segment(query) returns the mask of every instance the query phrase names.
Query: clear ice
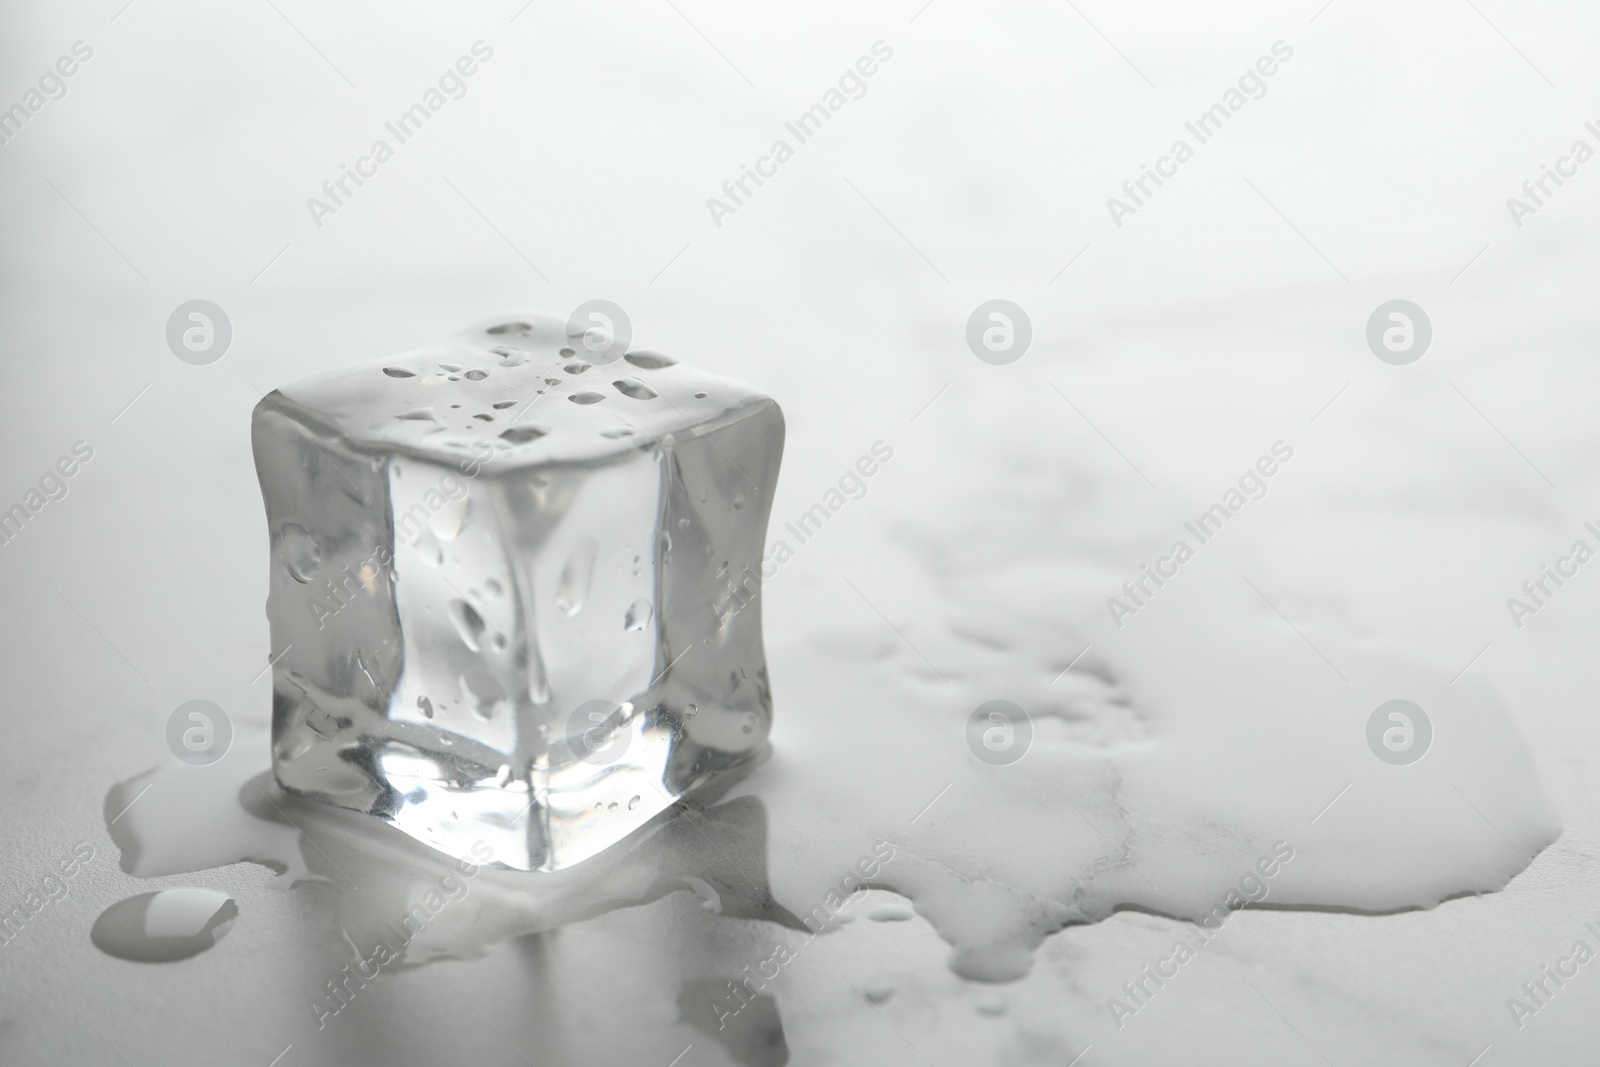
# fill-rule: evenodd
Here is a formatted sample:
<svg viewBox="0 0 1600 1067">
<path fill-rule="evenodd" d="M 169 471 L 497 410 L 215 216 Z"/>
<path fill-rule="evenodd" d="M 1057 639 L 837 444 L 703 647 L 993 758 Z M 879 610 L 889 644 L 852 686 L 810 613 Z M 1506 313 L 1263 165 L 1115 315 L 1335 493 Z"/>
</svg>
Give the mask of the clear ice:
<svg viewBox="0 0 1600 1067">
<path fill-rule="evenodd" d="M 562 319 L 526 314 L 490 320 L 435 346 L 342 369 L 271 392 L 253 410 L 253 445 L 271 543 L 269 615 L 273 655 L 272 766 L 284 790 L 379 817 L 450 856 L 522 870 L 556 870 L 583 861 L 635 830 L 685 794 L 752 760 L 765 748 L 772 708 L 760 618 L 760 561 L 785 432 L 777 403 L 749 386 L 698 372 L 654 353 L 632 352 L 610 363 L 591 362 Z"/>
</svg>

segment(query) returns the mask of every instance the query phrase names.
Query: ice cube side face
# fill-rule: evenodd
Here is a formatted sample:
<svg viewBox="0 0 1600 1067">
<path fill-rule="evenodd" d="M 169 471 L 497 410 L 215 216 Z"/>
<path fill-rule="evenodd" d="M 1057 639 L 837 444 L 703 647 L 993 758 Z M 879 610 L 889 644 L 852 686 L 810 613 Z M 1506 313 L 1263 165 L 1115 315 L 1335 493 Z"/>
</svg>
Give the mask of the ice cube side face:
<svg viewBox="0 0 1600 1067">
<path fill-rule="evenodd" d="M 496 865 L 532 871 L 566 868 L 612 845 L 682 796 L 761 753 L 771 725 L 771 699 L 761 633 L 759 571 L 785 429 L 779 406 L 754 389 L 643 353 L 606 365 L 588 365 L 561 320 L 521 315 L 482 324 L 441 345 L 336 371 L 270 393 L 254 409 L 253 444 L 271 541 L 268 611 L 274 655 L 272 757 L 275 778 L 290 792 L 374 815 L 447 854 L 480 863 L 486 844 Z"/>
</svg>

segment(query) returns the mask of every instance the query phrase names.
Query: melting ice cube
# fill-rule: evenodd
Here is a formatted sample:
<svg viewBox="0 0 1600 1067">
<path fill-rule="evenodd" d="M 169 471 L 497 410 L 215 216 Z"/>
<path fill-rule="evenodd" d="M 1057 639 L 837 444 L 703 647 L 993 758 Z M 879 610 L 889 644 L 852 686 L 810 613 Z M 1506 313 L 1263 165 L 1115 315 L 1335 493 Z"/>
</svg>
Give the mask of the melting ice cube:
<svg viewBox="0 0 1600 1067">
<path fill-rule="evenodd" d="M 570 374 L 574 346 L 562 320 L 538 314 L 493 319 L 435 346 L 343 369 L 270 392 L 253 411 L 253 446 L 272 540 L 268 612 L 274 649 L 273 768 L 284 789 L 372 815 L 457 858 L 528 870 L 564 869 L 617 841 L 689 791 L 754 757 L 764 746 L 772 715 L 759 612 L 760 561 L 785 432 L 778 404 L 751 387 L 697 372 L 656 354 L 630 353 L 617 363 Z"/>
</svg>

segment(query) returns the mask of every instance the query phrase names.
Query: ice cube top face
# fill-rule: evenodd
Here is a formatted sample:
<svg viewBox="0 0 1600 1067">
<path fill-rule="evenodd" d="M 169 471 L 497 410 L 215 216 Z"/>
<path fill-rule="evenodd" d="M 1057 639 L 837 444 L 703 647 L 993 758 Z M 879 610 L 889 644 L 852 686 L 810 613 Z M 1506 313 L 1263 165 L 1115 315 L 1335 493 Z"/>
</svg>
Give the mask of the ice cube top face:
<svg viewBox="0 0 1600 1067">
<path fill-rule="evenodd" d="M 785 434 L 781 410 L 760 391 L 642 352 L 596 366 L 559 318 L 521 314 L 488 321 L 439 345 L 334 371 L 269 393 L 253 411 L 253 448 L 269 524 L 274 773 L 285 790 L 374 815 L 452 856 L 528 871 L 567 868 L 617 841 L 691 790 L 751 759 L 765 748 L 772 710 L 760 619 L 761 552 Z"/>
</svg>

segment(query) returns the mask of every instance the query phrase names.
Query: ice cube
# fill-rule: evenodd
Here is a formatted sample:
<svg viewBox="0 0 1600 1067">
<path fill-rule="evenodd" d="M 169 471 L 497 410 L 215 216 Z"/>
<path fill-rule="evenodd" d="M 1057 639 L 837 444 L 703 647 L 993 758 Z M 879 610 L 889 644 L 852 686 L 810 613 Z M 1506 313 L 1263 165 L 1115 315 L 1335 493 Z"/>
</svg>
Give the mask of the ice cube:
<svg viewBox="0 0 1600 1067">
<path fill-rule="evenodd" d="M 703 374 L 655 353 L 633 353 L 605 366 L 578 359 L 564 320 L 533 314 L 492 319 L 433 347 L 345 368 L 271 392 L 254 408 L 252 441 L 272 542 L 268 613 L 274 653 L 272 756 L 276 777 L 285 790 L 376 816 L 449 855 L 528 871 L 567 868 L 621 839 L 680 797 L 755 757 L 765 746 L 772 709 L 760 620 L 760 565 L 785 428 L 778 404 L 750 386 Z"/>
</svg>

